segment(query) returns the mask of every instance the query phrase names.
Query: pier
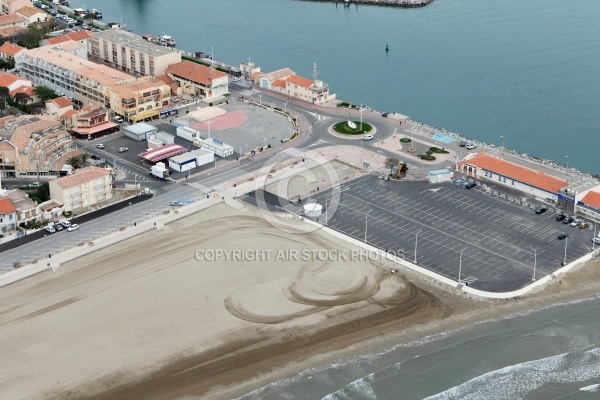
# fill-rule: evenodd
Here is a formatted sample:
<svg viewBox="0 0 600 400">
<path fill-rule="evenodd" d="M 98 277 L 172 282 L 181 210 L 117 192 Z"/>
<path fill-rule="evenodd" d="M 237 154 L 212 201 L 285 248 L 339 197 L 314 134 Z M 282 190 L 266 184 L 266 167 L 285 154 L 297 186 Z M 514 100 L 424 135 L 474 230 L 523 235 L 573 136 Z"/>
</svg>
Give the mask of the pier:
<svg viewBox="0 0 600 400">
<path fill-rule="evenodd" d="M 428 5 L 434 1 L 432 0 L 303 0 L 306 1 L 325 2 L 329 2 L 342 3 L 346 5 L 353 3 L 357 5 L 373 5 L 395 7 L 409 8 L 413 8 L 422 7 Z"/>
</svg>

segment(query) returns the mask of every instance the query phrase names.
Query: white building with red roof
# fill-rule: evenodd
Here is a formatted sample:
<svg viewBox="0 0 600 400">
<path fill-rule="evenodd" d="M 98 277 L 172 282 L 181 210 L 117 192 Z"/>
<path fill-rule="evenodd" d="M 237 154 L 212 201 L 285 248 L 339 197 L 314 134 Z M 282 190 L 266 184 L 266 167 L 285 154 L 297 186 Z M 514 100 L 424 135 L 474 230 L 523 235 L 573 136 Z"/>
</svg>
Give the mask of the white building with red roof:
<svg viewBox="0 0 600 400">
<path fill-rule="evenodd" d="M 186 94 L 209 100 L 229 93 L 228 87 L 229 79 L 228 74 L 213 68 L 205 66 L 201 64 L 186 60 L 184 60 L 168 67 L 166 71 L 167 75 L 176 82 L 181 90 L 181 94 Z"/>
<path fill-rule="evenodd" d="M 25 6 L 20 8 L 16 12 L 16 14 L 22 17 L 27 19 L 31 23 L 35 23 L 46 22 L 49 18 L 49 14 L 40 9 L 36 7 L 30 6 Z"/>
<path fill-rule="evenodd" d="M 17 12 L 20 8 L 25 7 L 33 7 L 33 4 L 32 0 L 0 0 L 0 14 L 13 14 Z"/>
<path fill-rule="evenodd" d="M 515 163 L 506 160 L 483 152 L 478 153 L 470 153 L 462 160 L 457 163 L 457 170 L 469 176 L 479 179 L 485 180 L 492 184 L 509 187 L 542 199 L 550 199 L 554 201 L 558 200 L 559 191 L 568 185 L 567 180 Z"/>
<path fill-rule="evenodd" d="M 329 87 L 320 80 L 314 78 L 313 80 L 299 76 L 289 68 L 285 68 L 269 73 L 265 73 L 258 71 L 253 72 L 250 76 L 255 84 L 266 90 L 269 90 L 284 94 L 288 97 L 308 102 L 314 104 L 322 104 L 330 101 L 335 100 L 336 96 L 329 93 Z"/>
<path fill-rule="evenodd" d="M 6 42 L 1 46 L 0 47 L 0 58 L 4 60 L 14 60 L 14 57 L 19 53 L 24 50 L 25 50 L 25 48 L 11 42 Z"/>
<path fill-rule="evenodd" d="M 17 228 L 17 211 L 14 205 L 10 202 L 8 198 L 0 198 L 0 234 L 7 235 L 12 234 Z"/>
<path fill-rule="evenodd" d="M 13 91 L 23 86 L 32 87 L 32 84 L 30 80 L 7 72 L 0 72 L 0 87 L 8 87 L 9 91 Z"/>
<path fill-rule="evenodd" d="M 76 212 L 84 208 L 93 206 L 112 198 L 112 189 L 110 171 L 109 169 L 93 166 L 75 170 L 73 174 L 55 179 L 49 182 L 50 190 L 50 198 L 64 205 L 65 211 L 72 211 Z"/>
<path fill-rule="evenodd" d="M 46 106 L 46 114 L 51 115 L 55 117 L 58 121 L 62 115 L 66 112 L 73 109 L 73 105 L 70 99 L 66 97 L 57 97 L 59 98 L 52 99 L 45 102 Z"/>
</svg>

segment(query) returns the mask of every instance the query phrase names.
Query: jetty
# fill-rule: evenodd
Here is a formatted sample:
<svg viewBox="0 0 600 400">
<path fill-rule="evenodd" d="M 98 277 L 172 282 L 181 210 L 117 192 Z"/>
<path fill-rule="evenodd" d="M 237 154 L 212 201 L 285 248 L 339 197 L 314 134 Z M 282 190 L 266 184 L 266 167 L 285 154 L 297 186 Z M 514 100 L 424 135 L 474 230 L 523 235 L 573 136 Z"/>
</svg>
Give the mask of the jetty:
<svg viewBox="0 0 600 400">
<path fill-rule="evenodd" d="M 422 7 L 428 5 L 434 1 L 432 0 L 302 0 L 304 1 L 329 2 L 342 3 L 346 5 L 353 3 L 357 5 L 369 5 L 388 6 L 392 7 L 413 8 Z"/>
</svg>

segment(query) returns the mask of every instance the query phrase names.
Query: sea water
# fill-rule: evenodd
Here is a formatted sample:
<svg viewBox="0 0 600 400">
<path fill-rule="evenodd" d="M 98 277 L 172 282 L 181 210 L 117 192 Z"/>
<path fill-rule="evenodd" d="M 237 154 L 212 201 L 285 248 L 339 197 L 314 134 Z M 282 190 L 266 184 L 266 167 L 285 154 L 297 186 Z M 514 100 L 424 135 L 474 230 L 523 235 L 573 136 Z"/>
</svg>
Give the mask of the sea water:
<svg viewBox="0 0 600 400">
<path fill-rule="evenodd" d="M 307 370 L 297 375 L 257 389 L 240 398 L 244 400 L 257 399 L 350 399 L 407 400 L 414 399 L 447 400 L 452 399 L 505 400 L 596 399 L 600 398 L 600 322 L 598 316 L 599 298 L 554 306 L 544 310 L 477 324 L 472 327 L 446 333 L 407 344 L 402 344 L 375 354 L 366 355 Z"/>
<path fill-rule="evenodd" d="M 600 144 L 600 73 L 599 7 L 597 0 L 579 0 L 575 2 L 560 0 L 533 1 L 435 0 L 429 7 L 406 9 L 372 6 L 344 7 L 343 4 L 282 0 L 89 0 L 85 6 L 103 11 L 105 22 L 122 22 L 135 33 L 158 35 L 164 32 L 177 38 L 177 47 L 189 52 L 202 51 L 227 64 L 236 65 L 249 59 L 267 72 L 288 66 L 304 77 L 311 77 L 316 62 L 318 75 L 342 99 L 386 112 L 399 112 L 419 121 L 476 139 L 561 163 L 600 175 L 600 164 L 597 154 Z"/>
</svg>

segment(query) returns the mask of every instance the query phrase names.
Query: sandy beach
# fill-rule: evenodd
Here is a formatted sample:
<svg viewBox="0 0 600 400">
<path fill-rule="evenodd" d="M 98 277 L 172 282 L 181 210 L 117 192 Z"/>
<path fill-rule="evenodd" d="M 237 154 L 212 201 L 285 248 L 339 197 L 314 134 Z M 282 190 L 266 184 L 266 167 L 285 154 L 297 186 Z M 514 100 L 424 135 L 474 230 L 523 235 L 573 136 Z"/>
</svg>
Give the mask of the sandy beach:
<svg viewBox="0 0 600 400">
<path fill-rule="evenodd" d="M 15 399 L 162 399 L 195 398 L 225 399 L 239 396 L 263 385 L 320 364 L 390 346 L 481 321 L 546 307 L 555 303 L 594 296 L 600 289 L 598 259 L 526 298 L 512 301 L 485 301 L 469 298 L 409 271 L 402 270 L 386 259 L 352 257 L 353 246 L 322 231 L 303 234 L 288 233 L 290 224 L 303 222 L 286 221 L 286 232 L 268 224 L 252 206 L 234 208 L 221 204 L 171 224 L 161 231 L 152 231 L 63 265 L 57 272 L 39 275 L 0 290 L 0 339 L 4 344 L 3 365 L 11 365 L 1 373 L 0 397 Z"/>
</svg>

